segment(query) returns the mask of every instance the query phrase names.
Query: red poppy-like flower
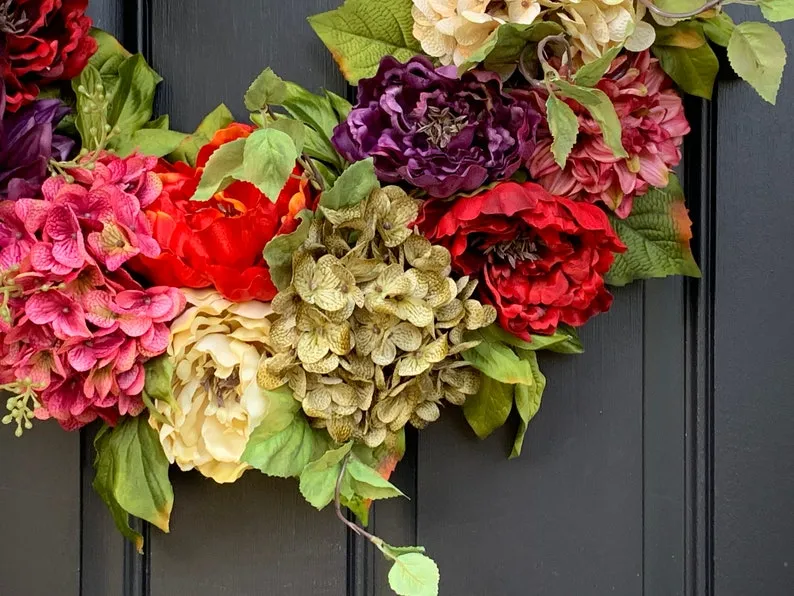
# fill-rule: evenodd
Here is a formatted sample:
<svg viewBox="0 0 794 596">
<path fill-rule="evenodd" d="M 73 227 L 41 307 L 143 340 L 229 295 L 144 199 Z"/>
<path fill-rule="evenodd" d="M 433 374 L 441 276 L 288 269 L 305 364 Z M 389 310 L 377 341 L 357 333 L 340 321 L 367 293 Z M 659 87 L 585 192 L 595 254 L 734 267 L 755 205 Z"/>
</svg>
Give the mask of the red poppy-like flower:
<svg viewBox="0 0 794 596">
<path fill-rule="evenodd" d="M 204 202 L 191 200 L 207 161 L 217 148 L 228 142 L 249 136 L 255 128 L 244 124 L 235 123 L 217 132 L 211 142 L 202 148 L 197 157 L 197 169 L 181 162 L 172 165 L 162 160 L 156 169 L 163 184 L 163 192 L 145 211 L 152 226 L 154 237 L 161 247 L 161 254 L 154 258 L 141 255 L 132 260 L 132 268 L 155 284 L 195 288 L 213 287 L 228 299 L 237 302 L 252 300 L 270 301 L 277 292 L 263 257 L 263 248 L 275 235 L 292 232 L 298 226 L 294 216 L 304 208 L 311 208 L 313 199 L 307 178 L 290 178 L 274 203 L 249 182 L 235 182 Z M 296 168 L 294 175 L 300 176 L 301 170 Z"/>
<path fill-rule="evenodd" d="M 24 105 L 34 100 L 39 92 L 39 86 L 57 80 L 68 80 L 77 76 L 97 49 L 97 41 L 88 35 L 93 20 L 84 14 L 89 0 L 0 0 L 0 73 L 6 86 L 8 110 L 14 112 Z"/>
<path fill-rule="evenodd" d="M 599 127 L 586 110 L 573 100 L 566 101 L 579 116 L 579 135 L 563 170 L 557 165 L 550 150 L 552 139 L 547 126 L 539 130 L 539 142 L 528 164 L 532 176 L 551 193 L 589 202 L 601 201 L 622 218 L 629 216 L 634 198 L 645 194 L 651 186 L 662 188 L 667 187 L 669 173 L 681 160 L 680 147 L 690 128 L 685 116 L 681 98 L 673 87 L 673 83 L 648 50 L 637 54 L 624 54 L 614 60 L 605 76 L 596 86 L 611 99 L 622 126 L 622 143 L 629 158 L 617 158 L 605 144 Z"/>
<path fill-rule="evenodd" d="M 505 182 L 474 196 L 457 198 L 452 202 L 435 199 L 425 202 L 418 223 L 424 234 L 433 242 L 442 244 L 450 250 L 453 266 L 459 273 L 479 278 L 480 298 L 497 309 L 500 326 L 519 337 L 529 341 L 531 333 L 552 334 L 560 323 L 579 326 L 596 314 L 608 310 L 613 300 L 602 279 L 613 261 L 613 252 L 623 252 L 625 248 L 611 228 L 605 213 L 596 206 L 552 195 L 535 183 Z"/>
</svg>

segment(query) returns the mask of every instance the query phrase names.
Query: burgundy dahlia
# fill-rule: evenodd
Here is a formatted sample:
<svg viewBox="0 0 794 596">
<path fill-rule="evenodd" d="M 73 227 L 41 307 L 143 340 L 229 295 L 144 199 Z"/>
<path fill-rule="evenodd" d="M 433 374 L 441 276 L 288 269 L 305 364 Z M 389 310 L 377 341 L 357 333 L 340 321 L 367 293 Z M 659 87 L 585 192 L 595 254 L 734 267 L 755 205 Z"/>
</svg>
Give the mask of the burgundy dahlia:
<svg viewBox="0 0 794 596">
<path fill-rule="evenodd" d="M 8 110 L 14 112 L 35 99 L 39 92 L 39 86 L 57 80 L 68 80 L 77 76 L 97 49 L 97 42 L 88 34 L 92 24 L 91 18 L 85 15 L 88 0 L 0 0 L 0 74 L 7 87 Z"/>
<path fill-rule="evenodd" d="M 389 56 L 382 59 L 377 73 L 373 78 L 360 80 L 358 91 L 358 102 L 345 121 L 335 129 L 333 141 L 338 151 L 349 161 L 358 161 L 372 156 L 378 177 L 385 183 L 403 182 L 425 190 L 433 197 L 447 197 L 457 192 L 474 190 L 490 180 L 501 180 L 510 177 L 533 152 L 535 133 L 541 115 L 526 102 L 503 91 L 500 76 L 490 72 L 467 72 L 458 79 L 455 66 L 435 68 L 426 57 L 416 56 L 404 64 Z"/>
<path fill-rule="evenodd" d="M 49 159 L 66 160 L 74 146 L 74 142 L 67 137 L 55 134 L 55 128 L 62 118 L 69 112 L 69 108 L 56 99 L 38 100 L 14 113 L 5 112 L 6 100 L 4 85 L 0 81 L 0 200 L 5 199 L 15 200 L 23 197 L 32 198 L 39 196 L 41 186 L 47 175 L 47 168 Z"/>
</svg>

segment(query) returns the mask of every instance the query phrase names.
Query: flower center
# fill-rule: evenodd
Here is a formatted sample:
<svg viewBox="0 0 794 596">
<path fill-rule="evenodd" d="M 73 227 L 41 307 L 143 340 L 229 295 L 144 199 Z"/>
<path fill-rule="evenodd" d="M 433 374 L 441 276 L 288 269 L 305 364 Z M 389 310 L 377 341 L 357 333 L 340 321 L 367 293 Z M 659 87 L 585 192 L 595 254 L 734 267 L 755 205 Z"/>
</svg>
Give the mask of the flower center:
<svg viewBox="0 0 794 596">
<path fill-rule="evenodd" d="M 519 261 L 533 261 L 540 260 L 539 249 L 539 243 L 526 236 L 519 236 L 519 237 L 497 243 L 486 248 L 484 254 L 492 254 L 496 257 L 509 263 L 514 268 Z"/>
<path fill-rule="evenodd" d="M 7 34 L 19 34 L 23 32 L 22 26 L 28 21 L 27 17 L 24 11 L 19 10 L 13 6 L 16 0 L 0 0 L 0 32 Z"/>
<path fill-rule="evenodd" d="M 213 371 L 209 371 L 202 382 L 203 386 L 211 398 L 214 397 L 218 407 L 223 407 L 227 397 L 234 397 L 235 401 L 237 400 L 236 389 L 240 382 L 239 373 L 235 370 L 225 379 L 215 376 Z"/>
<path fill-rule="evenodd" d="M 450 108 L 448 107 L 441 109 L 435 106 L 429 106 L 418 132 L 424 133 L 427 137 L 429 142 L 437 147 L 442 149 L 448 146 L 454 137 L 466 127 L 467 123 L 467 119 L 466 115 L 456 116 L 450 113 Z"/>
</svg>

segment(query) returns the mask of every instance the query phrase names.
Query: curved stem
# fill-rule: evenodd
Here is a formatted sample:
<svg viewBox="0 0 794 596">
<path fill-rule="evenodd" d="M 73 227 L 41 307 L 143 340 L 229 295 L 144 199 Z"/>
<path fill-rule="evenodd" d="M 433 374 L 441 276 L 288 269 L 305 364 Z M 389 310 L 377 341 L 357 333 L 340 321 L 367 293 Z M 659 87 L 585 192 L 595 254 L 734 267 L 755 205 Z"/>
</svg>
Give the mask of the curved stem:
<svg viewBox="0 0 794 596">
<path fill-rule="evenodd" d="M 349 452 L 344 459 L 336 482 L 334 496 L 334 505 L 337 518 L 351 530 L 378 546 L 384 541 L 368 532 L 363 528 L 355 523 L 347 519 L 343 513 L 340 499 L 341 493 L 341 488 L 350 454 Z"/>
<path fill-rule="evenodd" d="M 550 43 L 560 43 L 564 48 L 565 61 L 563 64 L 567 65 L 571 63 L 570 45 L 563 33 L 558 35 L 544 37 L 538 44 L 537 49 L 538 58 L 543 68 L 544 74 L 550 70 L 556 72 L 556 71 L 546 59 L 545 54 L 546 46 Z"/>
<path fill-rule="evenodd" d="M 696 16 L 720 5 L 724 0 L 708 0 L 700 7 L 694 10 L 685 12 L 677 13 L 669 12 L 659 8 L 653 2 L 653 0 L 639 0 L 647 9 L 656 15 L 672 19 L 683 19 Z"/>
</svg>

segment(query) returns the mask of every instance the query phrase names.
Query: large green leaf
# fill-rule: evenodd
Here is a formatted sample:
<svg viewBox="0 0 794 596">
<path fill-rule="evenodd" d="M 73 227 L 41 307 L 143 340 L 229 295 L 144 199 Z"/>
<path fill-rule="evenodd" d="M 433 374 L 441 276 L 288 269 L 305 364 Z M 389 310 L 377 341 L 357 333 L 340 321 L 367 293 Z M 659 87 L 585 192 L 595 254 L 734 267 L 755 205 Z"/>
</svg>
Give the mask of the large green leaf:
<svg viewBox="0 0 794 596">
<path fill-rule="evenodd" d="M 397 557 L 388 575 L 389 584 L 393 591 L 400 596 L 437 596 L 439 592 L 440 573 L 437 564 L 431 559 L 425 555 L 417 552 L 410 552 Z"/>
<path fill-rule="evenodd" d="M 500 341 L 494 341 L 484 334 L 481 334 L 483 341 L 475 347 L 465 351 L 462 355 L 464 359 L 487 376 L 503 383 L 510 384 L 522 383 L 529 384 L 533 382 L 532 373 L 528 364 L 520 359 L 511 348 Z"/>
<path fill-rule="evenodd" d="M 244 104 L 249 111 L 254 112 L 264 108 L 269 105 L 279 105 L 287 98 L 287 90 L 285 82 L 268 67 L 254 80 L 244 95 Z"/>
<path fill-rule="evenodd" d="M 198 201 L 205 201 L 210 199 L 215 193 L 229 185 L 234 179 L 238 179 L 242 176 L 244 155 L 246 143 L 246 139 L 240 138 L 224 144 L 214 151 L 207 162 L 198 185 L 191 199 Z"/>
<path fill-rule="evenodd" d="M 375 470 L 354 457 L 349 460 L 346 470 L 346 476 L 344 480 L 344 491 L 348 494 L 351 492 L 357 496 L 367 500 L 374 500 L 405 496 L 401 491 L 382 476 Z"/>
<path fill-rule="evenodd" d="M 729 60 L 734 71 L 754 88 L 764 100 L 774 105 L 781 82 L 787 55 L 785 46 L 779 34 L 769 25 L 762 23 L 745 22 L 737 25 L 731 36 L 727 50 Z"/>
<path fill-rule="evenodd" d="M 253 184 L 267 197 L 275 204 L 280 193 L 290 176 L 294 168 L 298 154 L 295 144 L 288 134 L 274 128 L 257 129 L 245 141 L 241 179 Z"/>
<path fill-rule="evenodd" d="M 683 192 L 676 176 L 671 174 L 669 185 L 664 189 L 653 189 L 635 200 L 630 216 L 622 220 L 613 215 L 609 215 L 613 228 L 628 249 L 626 253 L 618 254 L 606 278 L 610 285 L 621 286 L 635 280 L 680 275 L 699 277 L 700 272 L 690 249 L 691 222 L 685 206 Z"/>
<path fill-rule="evenodd" d="M 138 54 L 126 59 L 120 66 L 118 70 L 118 82 L 113 91 L 108 118 L 108 123 L 112 126 L 117 126 L 121 131 L 122 135 L 113 139 L 110 147 L 115 148 L 116 144 L 121 143 L 125 135 L 131 135 L 142 127 L 151 119 L 155 91 L 156 87 L 162 79 L 146 62 L 142 55 Z"/>
<path fill-rule="evenodd" d="M 502 329 L 498 324 L 494 324 L 478 332 L 490 342 L 500 342 L 509 346 L 525 350 L 547 350 L 560 353 L 571 354 L 582 354 L 584 350 L 576 330 L 572 327 L 561 324 L 553 335 L 531 335 L 531 341 L 526 341 Z"/>
<path fill-rule="evenodd" d="M 560 168 L 564 168 L 567 158 L 576 142 L 579 129 L 578 118 L 571 108 L 563 101 L 557 98 L 554 94 L 550 92 L 546 104 L 548 125 L 553 138 L 551 150 L 556 162 Z"/>
<path fill-rule="evenodd" d="M 374 76 L 381 59 L 385 56 L 392 56 L 404 62 L 422 51 L 420 44 L 412 35 L 413 19 L 411 15 L 412 0 L 347 0 L 337 9 L 310 17 L 309 23 L 328 48 L 338 64 L 343 75 L 352 84 L 357 84 L 359 79 Z"/>
<path fill-rule="evenodd" d="M 479 438 L 484 439 L 506 422 L 512 408 L 514 395 L 514 388 L 519 385 L 506 384 L 487 376 L 483 375 L 478 393 L 468 397 L 463 407 L 464 415 L 469 424 Z"/>
<path fill-rule="evenodd" d="M 104 66 L 111 60 L 117 59 L 119 57 L 123 60 L 127 58 L 131 55 L 121 44 L 117 39 L 110 34 L 98 28 L 92 28 L 89 33 L 97 42 L 97 52 L 90 58 L 89 63 L 101 71 Z"/>
<path fill-rule="evenodd" d="M 284 429 L 277 432 L 272 432 L 265 426 L 261 424 L 252 432 L 241 459 L 255 468 L 267 475 L 284 478 L 298 476 L 311 460 L 315 450 L 315 440 L 314 433 L 307 420 L 304 416 L 299 414 L 294 416 L 292 420 Z"/>
<path fill-rule="evenodd" d="M 306 465 L 300 475 L 300 492 L 309 503 L 317 509 L 321 509 L 333 501 L 338 477 L 341 471 L 342 462 L 353 446 L 353 442 L 348 442 L 340 447 L 326 451 L 322 456 Z"/>
<path fill-rule="evenodd" d="M 279 290 L 283 290 L 290 285 L 292 276 L 292 258 L 293 254 L 307 238 L 309 231 L 313 214 L 310 210 L 302 210 L 297 217 L 302 221 L 293 233 L 279 235 L 273 238 L 265 247 L 263 254 L 269 268 L 272 281 Z"/>
<path fill-rule="evenodd" d="M 723 47 L 727 47 L 734 29 L 735 25 L 731 17 L 726 12 L 720 12 L 712 17 L 702 20 L 703 33 L 714 43 Z"/>
<path fill-rule="evenodd" d="M 95 464 L 97 474 L 94 481 L 94 487 L 109 507 L 117 524 L 124 534 L 134 540 L 140 549 L 141 543 L 137 537 L 132 536 L 122 511 L 150 522 L 165 532 L 169 532 L 169 521 L 174 499 L 173 491 L 168 476 L 168 462 L 155 430 L 149 424 L 146 416 L 124 418 L 115 428 L 99 434 L 95 442 L 97 453 Z"/>
<path fill-rule="evenodd" d="M 182 161 L 188 163 L 192 167 L 196 167 L 196 158 L 201 147 L 209 143 L 212 138 L 217 131 L 230 125 L 235 120 L 228 107 L 224 104 L 220 104 L 202 120 L 194 133 L 187 136 L 167 157 L 170 162 Z"/>
<path fill-rule="evenodd" d="M 703 23 L 696 21 L 681 21 L 670 27 L 658 27 L 654 43 L 657 47 L 661 46 L 678 47 L 688 49 L 696 49 L 704 45 L 706 42 Z"/>
<path fill-rule="evenodd" d="M 188 135 L 177 131 L 147 128 L 141 128 L 130 135 L 126 135 L 116 144 L 116 153 L 123 157 L 128 155 L 136 151 L 143 154 L 158 157 L 163 157 L 173 152 L 184 142 Z"/>
<path fill-rule="evenodd" d="M 576 101 L 588 110 L 593 118 L 598 124 L 601 130 L 605 144 L 610 148 L 616 157 L 628 157 L 621 140 L 621 125 L 613 104 L 605 93 L 599 89 L 588 88 L 575 85 L 561 79 L 555 79 L 554 84 L 558 87 L 560 94 Z"/>
<path fill-rule="evenodd" d="M 522 350 L 518 351 L 521 357 L 529 362 L 532 369 L 535 383 L 531 386 L 521 384 L 515 386 L 515 407 L 520 419 L 519 426 L 510 457 L 518 457 L 521 453 L 526 432 L 530 421 L 539 410 L 543 393 L 546 385 L 546 379 L 539 368 L 536 352 Z"/>
<path fill-rule="evenodd" d="M 794 0 L 760 0 L 760 6 L 762 14 L 768 21 L 775 22 L 779 22 L 794 19 Z"/>
<path fill-rule="evenodd" d="M 697 48 L 692 49 L 670 46 L 652 46 L 652 51 L 663 69 L 686 93 L 711 100 L 715 80 L 719 69 L 719 60 L 707 43 Z"/>
<path fill-rule="evenodd" d="M 346 169 L 336 181 L 333 187 L 322 194 L 319 204 L 321 207 L 336 210 L 355 205 L 368 197 L 372 191 L 379 187 L 378 181 L 375 171 L 372 157 L 364 160 L 356 162 Z"/>
</svg>

